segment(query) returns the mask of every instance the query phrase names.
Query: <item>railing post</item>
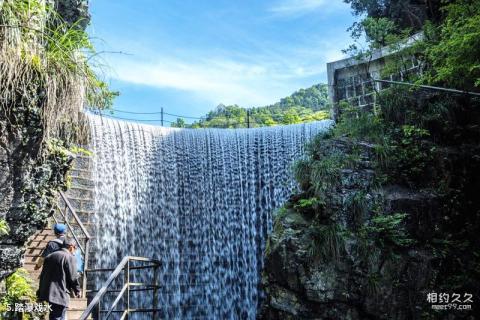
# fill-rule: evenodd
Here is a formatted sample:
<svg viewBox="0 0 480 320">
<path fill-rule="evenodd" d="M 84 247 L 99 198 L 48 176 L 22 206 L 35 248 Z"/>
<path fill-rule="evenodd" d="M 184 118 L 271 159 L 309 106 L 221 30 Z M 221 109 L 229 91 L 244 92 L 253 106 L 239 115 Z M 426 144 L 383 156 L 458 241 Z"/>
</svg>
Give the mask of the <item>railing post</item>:
<svg viewBox="0 0 480 320">
<path fill-rule="evenodd" d="M 128 285 L 127 286 L 126 293 L 126 299 L 127 311 L 125 319 L 129 320 L 127 319 L 129 318 L 130 302 L 130 278 L 129 274 L 130 264 L 130 260 L 128 260 L 124 270 L 124 284 Z"/>
<path fill-rule="evenodd" d="M 64 214 L 65 224 L 69 223 L 68 222 L 68 215 L 69 211 L 68 206 L 64 198 L 65 207 L 64 210 Z M 70 231 L 73 233 L 73 230 Z"/>
<path fill-rule="evenodd" d="M 85 249 L 84 258 L 83 273 L 83 277 L 82 282 L 83 280 L 82 288 L 83 292 L 82 293 L 82 297 L 85 298 L 86 298 L 87 280 L 87 276 L 86 271 L 88 266 L 89 246 L 89 239 L 87 238 L 85 238 Z"/>
<path fill-rule="evenodd" d="M 154 309 L 153 314 L 153 318 L 151 319 L 155 320 L 157 316 L 157 312 L 156 310 L 158 307 L 158 291 L 157 293 L 158 286 L 157 288 L 158 280 L 158 267 L 159 267 L 156 263 L 154 268 L 153 283 L 153 302 L 152 309 Z"/>
</svg>

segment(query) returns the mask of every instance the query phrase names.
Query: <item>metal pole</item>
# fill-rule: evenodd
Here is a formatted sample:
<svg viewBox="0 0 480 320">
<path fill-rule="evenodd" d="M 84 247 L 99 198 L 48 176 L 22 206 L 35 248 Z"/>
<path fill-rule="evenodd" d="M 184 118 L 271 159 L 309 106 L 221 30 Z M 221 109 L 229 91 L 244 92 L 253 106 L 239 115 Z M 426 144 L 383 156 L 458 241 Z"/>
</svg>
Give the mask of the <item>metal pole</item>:
<svg viewBox="0 0 480 320">
<path fill-rule="evenodd" d="M 126 264 L 124 272 L 125 272 L 124 276 L 125 276 L 124 280 L 127 285 L 126 294 L 127 313 L 125 318 L 127 319 L 129 318 L 130 302 L 130 280 L 129 278 L 130 260 L 128 260 L 127 264 Z M 162 115 L 163 113 L 163 107 L 162 109 Z"/>
<path fill-rule="evenodd" d="M 247 128 L 250 128 L 250 111 L 251 110 L 247 109 Z"/>
<path fill-rule="evenodd" d="M 153 320 L 155 320 L 157 315 L 156 309 L 158 308 L 158 294 L 157 290 L 158 290 L 157 286 L 158 280 L 158 266 L 157 264 L 154 268 L 154 276 L 153 287 L 154 285 L 153 292 L 153 304 L 152 309 L 154 309 L 153 314 Z"/>
<path fill-rule="evenodd" d="M 427 85 L 418 85 L 406 82 L 395 81 L 391 80 L 373 79 L 373 81 L 383 83 L 387 83 L 401 85 L 414 86 L 426 89 L 442 91 L 453 93 L 462 94 L 464 94 L 476 96 L 480 96 L 480 93 L 465 91 L 454 89 L 439 87 Z"/>
<path fill-rule="evenodd" d="M 69 223 L 68 222 L 68 212 L 69 212 L 67 203 L 65 201 L 65 206 L 64 211 L 65 215 L 64 219 L 65 217 L 65 224 Z"/>
<path fill-rule="evenodd" d="M 161 111 L 161 126 L 165 125 L 164 124 L 164 111 L 162 106 Z"/>
<path fill-rule="evenodd" d="M 86 298 L 87 279 L 87 275 L 86 272 L 88 263 L 89 247 L 89 240 L 87 237 L 85 240 L 84 265 L 83 268 L 83 288 L 82 297 L 85 298 Z"/>
<path fill-rule="evenodd" d="M 97 320 L 101 320 L 101 303 L 100 299 L 98 303 L 97 316 Z"/>
</svg>

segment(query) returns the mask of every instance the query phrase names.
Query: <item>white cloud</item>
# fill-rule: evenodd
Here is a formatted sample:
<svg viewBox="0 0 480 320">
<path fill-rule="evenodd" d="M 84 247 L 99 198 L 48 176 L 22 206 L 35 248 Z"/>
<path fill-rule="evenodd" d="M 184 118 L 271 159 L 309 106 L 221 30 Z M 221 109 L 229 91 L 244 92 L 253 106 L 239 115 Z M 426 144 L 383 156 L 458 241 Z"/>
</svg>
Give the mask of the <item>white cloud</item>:
<svg viewBox="0 0 480 320">
<path fill-rule="evenodd" d="M 274 6 L 270 7 L 269 11 L 274 14 L 280 16 L 296 16 L 305 14 L 314 11 L 321 9 L 331 10 L 332 9 L 341 7 L 344 3 L 340 0 L 283 0 L 279 0 Z"/>
<path fill-rule="evenodd" d="M 135 60 L 127 58 L 123 58 L 115 64 L 115 73 L 111 76 L 118 80 L 143 85 L 161 88 L 181 90 L 198 95 L 209 100 L 213 103 L 238 104 L 245 106 L 257 106 L 269 104 L 290 93 L 292 84 L 295 87 L 295 79 L 289 82 L 284 80 L 295 76 L 295 72 L 287 73 L 281 72 L 274 67 L 257 64 L 243 63 L 227 60 L 206 60 L 187 63 L 178 59 L 165 57 L 152 62 Z M 297 82 L 296 87 L 302 86 Z"/>
<path fill-rule="evenodd" d="M 349 40 L 348 36 L 336 37 L 335 42 L 320 35 L 315 36 L 309 35 L 298 40 L 303 44 L 292 47 L 288 43 L 274 48 L 256 43 L 251 44 L 256 48 L 255 54 L 248 54 L 236 51 L 221 51 L 214 53 L 210 50 L 178 51 L 168 53 L 163 50 L 141 52 L 142 56 L 132 55 L 123 55 L 114 57 L 110 62 L 113 70 L 110 74 L 114 79 L 129 83 L 148 86 L 161 89 L 180 90 L 188 94 L 192 94 L 215 105 L 219 103 L 232 104 L 238 104 L 244 106 L 259 106 L 271 104 L 299 89 L 318 83 L 326 81 L 326 63 L 341 58 L 340 49 L 344 47 Z"/>
</svg>

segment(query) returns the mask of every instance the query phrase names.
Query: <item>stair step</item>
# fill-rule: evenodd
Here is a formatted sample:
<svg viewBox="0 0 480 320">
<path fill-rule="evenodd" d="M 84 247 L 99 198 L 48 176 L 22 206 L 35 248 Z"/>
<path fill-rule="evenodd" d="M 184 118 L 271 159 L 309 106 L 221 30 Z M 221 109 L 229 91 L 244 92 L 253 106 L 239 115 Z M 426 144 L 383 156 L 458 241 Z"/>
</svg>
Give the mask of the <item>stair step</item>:
<svg viewBox="0 0 480 320">
<path fill-rule="evenodd" d="M 72 177 L 72 188 L 75 187 L 82 187 L 87 188 L 94 189 L 95 185 L 95 181 L 91 179 L 84 178 L 78 177 Z"/>
<path fill-rule="evenodd" d="M 45 247 L 38 246 L 40 247 L 28 247 L 25 252 L 25 256 L 40 256 L 40 255 Z"/>
<path fill-rule="evenodd" d="M 74 169 L 72 169 L 70 175 L 73 177 L 71 178 L 75 177 L 86 178 L 86 179 L 91 178 L 92 174 L 92 170 Z"/>
<path fill-rule="evenodd" d="M 29 239 L 32 239 L 42 237 L 55 237 L 54 232 L 50 230 L 44 230 L 46 231 L 38 232 L 32 235 Z"/>
<path fill-rule="evenodd" d="M 92 199 L 94 196 L 94 190 L 91 188 L 72 186 L 66 193 L 67 198 L 78 199 Z"/>
<path fill-rule="evenodd" d="M 55 233 L 54 233 L 53 229 L 47 228 L 49 229 L 44 229 L 34 234 L 34 236 L 37 236 L 42 235 L 40 236 L 46 235 L 55 237 Z"/>
<path fill-rule="evenodd" d="M 71 309 L 69 308 L 67 312 L 68 316 L 68 319 L 79 319 L 80 317 L 83 313 L 84 309 Z"/>
<path fill-rule="evenodd" d="M 68 191 L 66 193 L 68 199 L 68 192 L 71 190 L 79 190 L 93 192 L 93 191 L 92 187 L 85 186 L 81 185 L 72 185 L 72 187 L 68 189 Z"/>
<path fill-rule="evenodd" d="M 29 275 L 30 278 L 38 283 L 40 274 L 41 273 L 41 269 L 37 270 L 33 270 L 33 268 L 34 267 L 30 267 L 32 268 L 30 271 L 28 268 L 24 268 L 28 271 Z"/>
<path fill-rule="evenodd" d="M 35 239 L 31 240 L 27 242 L 27 246 L 29 247 L 40 248 L 45 248 L 45 247 L 49 241 L 55 239 L 53 238 L 49 239 L 39 239 L 41 240 Z"/>
<path fill-rule="evenodd" d="M 71 298 L 70 300 L 69 309 L 77 309 L 82 310 L 82 311 L 86 309 L 88 304 L 86 298 Z"/>
<path fill-rule="evenodd" d="M 34 255 L 30 254 L 25 254 L 24 259 L 24 263 L 30 262 L 37 263 L 37 261 L 40 256 L 37 254 Z"/>
<path fill-rule="evenodd" d="M 24 264 L 24 268 L 27 269 L 28 267 L 35 266 L 36 264 L 36 262 L 29 261 L 25 261 Z"/>
</svg>

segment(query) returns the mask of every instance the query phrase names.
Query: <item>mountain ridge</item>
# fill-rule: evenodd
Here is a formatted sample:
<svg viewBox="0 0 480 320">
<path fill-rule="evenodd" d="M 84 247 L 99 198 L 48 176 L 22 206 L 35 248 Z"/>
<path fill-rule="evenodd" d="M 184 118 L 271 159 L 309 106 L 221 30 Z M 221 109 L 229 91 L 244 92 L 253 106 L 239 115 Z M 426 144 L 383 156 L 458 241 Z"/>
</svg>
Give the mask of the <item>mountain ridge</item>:
<svg viewBox="0 0 480 320">
<path fill-rule="evenodd" d="M 307 88 L 301 88 L 290 95 L 273 104 L 265 106 L 249 108 L 245 108 L 236 104 L 230 105 L 219 104 L 215 109 L 207 113 L 205 117 L 189 125 L 185 123 L 184 119 L 178 118 L 172 125 L 172 127 L 207 128 L 209 127 L 236 128 L 270 126 L 282 124 L 291 124 L 328 119 L 330 115 L 329 109 L 330 105 L 328 98 L 328 85 L 319 83 Z"/>
</svg>

